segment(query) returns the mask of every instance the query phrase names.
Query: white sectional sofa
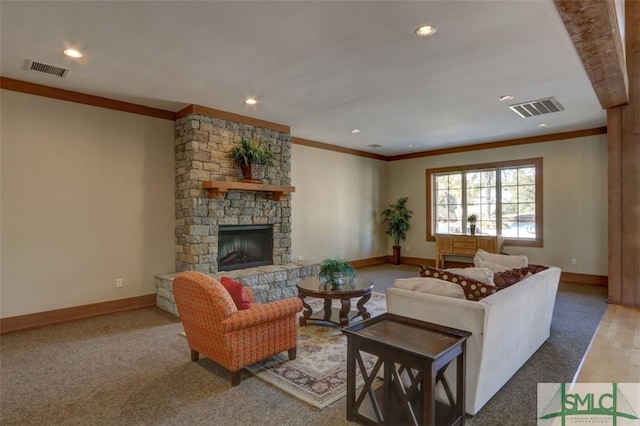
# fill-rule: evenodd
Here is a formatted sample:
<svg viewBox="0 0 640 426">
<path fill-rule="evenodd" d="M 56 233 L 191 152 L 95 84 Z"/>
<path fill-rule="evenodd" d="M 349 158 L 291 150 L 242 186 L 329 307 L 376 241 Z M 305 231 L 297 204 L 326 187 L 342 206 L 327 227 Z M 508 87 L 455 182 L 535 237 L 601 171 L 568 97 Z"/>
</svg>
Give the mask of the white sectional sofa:
<svg viewBox="0 0 640 426">
<path fill-rule="evenodd" d="M 386 299 L 388 312 L 399 315 L 468 331 L 472 333 L 466 345 L 466 376 L 465 409 L 468 414 L 475 415 L 537 350 L 550 336 L 550 327 L 561 270 L 555 267 L 550 268 L 532 275 L 479 301 L 470 300 L 393 287 L 388 289 Z M 445 376 L 450 387 L 455 393 L 455 380 L 451 379 L 456 365 L 450 365 Z"/>
</svg>

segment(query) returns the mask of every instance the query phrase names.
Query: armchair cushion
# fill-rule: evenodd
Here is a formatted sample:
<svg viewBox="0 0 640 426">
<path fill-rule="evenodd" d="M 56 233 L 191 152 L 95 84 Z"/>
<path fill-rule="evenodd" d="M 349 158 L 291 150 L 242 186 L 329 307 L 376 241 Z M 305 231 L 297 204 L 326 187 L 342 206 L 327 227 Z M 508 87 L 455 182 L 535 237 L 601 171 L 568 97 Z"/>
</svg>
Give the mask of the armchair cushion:
<svg viewBox="0 0 640 426">
<path fill-rule="evenodd" d="M 238 310 L 245 310 L 251 308 L 251 301 L 246 293 L 245 289 L 241 283 L 227 276 L 221 276 L 221 283 L 229 293 Z"/>
</svg>

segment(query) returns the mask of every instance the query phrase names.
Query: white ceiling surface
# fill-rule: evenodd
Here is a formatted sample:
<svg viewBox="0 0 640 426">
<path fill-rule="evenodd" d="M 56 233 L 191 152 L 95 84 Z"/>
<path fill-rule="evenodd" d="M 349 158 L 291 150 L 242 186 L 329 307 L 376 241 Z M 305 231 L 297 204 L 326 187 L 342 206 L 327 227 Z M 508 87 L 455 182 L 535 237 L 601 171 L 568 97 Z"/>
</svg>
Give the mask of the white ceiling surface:
<svg viewBox="0 0 640 426">
<path fill-rule="evenodd" d="M 131 1 L 127 2 L 75 1 L 0 1 L 1 28 L 1 76 L 173 111 L 192 103 L 291 126 L 293 136 L 383 155 L 392 155 L 605 126 L 607 120 L 552 0 L 518 1 L 272 1 Z M 555 96 L 566 110 L 525 120 L 508 109 L 508 104 L 528 101 Z M 66 78 L 43 75 L 25 69 L 26 58 L 71 69 Z M 425 39 L 414 35 L 414 29 L 423 24 L 435 25 L 438 33 Z M 65 57 L 61 51 L 69 46 L 79 49 L 86 55 L 78 61 Z M 255 96 L 259 103 L 253 107 L 243 104 L 246 96 Z M 501 104 L 498 97 L 509 93 L 515 100 Z M 367 148 L 368 143 L 384 145 L 377 149 Z M 361 129 L 361 134 L 350 134 L 353 128 Z M 543 122 L 550 125 L 544 129 L 536 126 Z"/>
</svg>

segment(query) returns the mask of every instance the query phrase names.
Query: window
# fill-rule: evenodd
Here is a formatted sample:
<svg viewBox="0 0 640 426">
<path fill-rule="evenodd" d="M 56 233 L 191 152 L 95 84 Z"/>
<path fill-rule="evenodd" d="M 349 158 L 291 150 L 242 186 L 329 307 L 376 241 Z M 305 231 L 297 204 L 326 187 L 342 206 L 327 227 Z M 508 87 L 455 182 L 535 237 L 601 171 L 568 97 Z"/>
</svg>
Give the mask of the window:
<svg viewBox="0 0 640 426">
<path fill-rule="evenodd" d="M 476 234 L 485 235 L 503 235 L 505 244 L 542 247 L 542 158 L 535 158 L 494 163 L 462 166 L 426 170 L 427 186 L 427 240 L 434 240 L 435 234 L 468 234 L 467 216 L 473 214 L 477 215 Z"/>
</svg>

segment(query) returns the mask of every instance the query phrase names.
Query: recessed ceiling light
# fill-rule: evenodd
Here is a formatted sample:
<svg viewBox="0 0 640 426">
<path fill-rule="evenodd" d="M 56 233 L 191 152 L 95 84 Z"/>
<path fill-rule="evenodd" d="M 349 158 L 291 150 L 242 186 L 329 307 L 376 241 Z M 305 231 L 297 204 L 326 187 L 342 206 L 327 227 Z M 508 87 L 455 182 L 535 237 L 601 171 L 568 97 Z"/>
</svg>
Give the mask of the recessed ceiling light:
<svg viewBox="0 0 640 426">
<path fill-rule="evenodd" d="M 253 98 L 247 98 L 245 101 L 246 104 L 249 105 L 253 105 L 257 104 L 257 100 Z"/>
<path fill-rule="evenodd" d="M 67 56 L 74 58 L 80 58 L 83 56 L 82 53 L 74 49 L 65 49 L 63 53 Z"/>
<path fill-rule="evenodd" d="M 414 144 L 409 144 L 408 147 L 410 148 L 414 147 Z"/>
<path fill-rule="evenodd" d="M 548 124 L 546 123 L 542 123 L 538 124 L 538 127 L 548 127 Z"/>
<path fill-rule="evenodd" d="M 361 132 L 359 129 L 352 129 L 351 132 L 353 134 L 357 134 Z"/>
<path fill-rule="evenodd" d="M 502 102 L 507 101 L 513 100 L 514 98 L 513 96 L 509 95 L 502 95 L 504 96 L 500 96 L 499 100 Z"/>
<path fill-rule="evenodd" d="M 419 27 L 415 30 L 415 33 L 419 36 L 428 36 L 432 35 L 436 32 L 436 28 L 432 26 L 428 25 L 423 26 Z"/>
</svg>

